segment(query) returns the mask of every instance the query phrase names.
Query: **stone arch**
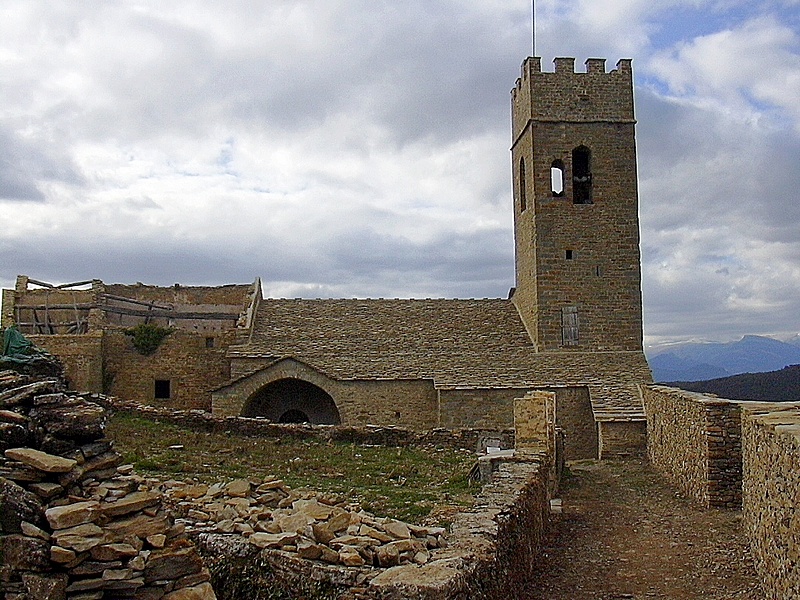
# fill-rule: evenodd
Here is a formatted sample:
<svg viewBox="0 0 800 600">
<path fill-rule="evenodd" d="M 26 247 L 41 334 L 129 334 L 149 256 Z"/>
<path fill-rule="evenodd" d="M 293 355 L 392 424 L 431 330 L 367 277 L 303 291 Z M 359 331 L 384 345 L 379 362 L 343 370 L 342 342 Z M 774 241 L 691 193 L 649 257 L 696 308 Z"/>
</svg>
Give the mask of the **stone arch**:
<svg viewBox="0 0 800 600">
<path fill-rule="evenodd" d="M 332 396 L 318 386 L 302 379 L 291 377 L 284 377 L 271 382 L 260 388 L 244 402 L 241 415 L 247 417 L 265 417 L 275 422 L 290 423 L 308 422 L 314 424 L 341 424 L 341 417 Z"/>
</svg>

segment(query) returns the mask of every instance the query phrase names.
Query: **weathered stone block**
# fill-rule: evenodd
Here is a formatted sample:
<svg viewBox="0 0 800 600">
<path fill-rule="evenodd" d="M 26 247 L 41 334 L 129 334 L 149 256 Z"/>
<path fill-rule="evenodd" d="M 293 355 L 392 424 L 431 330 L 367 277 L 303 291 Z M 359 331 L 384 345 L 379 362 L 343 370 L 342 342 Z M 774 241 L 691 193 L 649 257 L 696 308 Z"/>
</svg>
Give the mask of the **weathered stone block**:
<svg viewBox="0 0 800 600">
<path fill-rule="evenodd" d="M 173 580 L 183 576 L 201 571 L 203 567 L 203 562 L 193 546 L 189 548 L 169 549 L 153 552 L 150 556 L 145 567 L 144 574 L 145 583 L 162 580 Z"/>
<path fill-rule="evenodd" d="M 21 522 L 26 521 L 38 526 L 42 526 L 44 522 L 43 506 L 38 496 L 27 491 L 17 484 L 4 478 L 0 477 L 0 533 L 19 533 L 21 529 Z"/>
<path fill-rule="evenodd" d="M 24 571 L 45 571 L 49 569 L 50 544 L 40 539 L 15 534 L 5 536 L 0 536 L 0 556 L 2 556 L 2 564 L 13 569 Z"/>
</svg>

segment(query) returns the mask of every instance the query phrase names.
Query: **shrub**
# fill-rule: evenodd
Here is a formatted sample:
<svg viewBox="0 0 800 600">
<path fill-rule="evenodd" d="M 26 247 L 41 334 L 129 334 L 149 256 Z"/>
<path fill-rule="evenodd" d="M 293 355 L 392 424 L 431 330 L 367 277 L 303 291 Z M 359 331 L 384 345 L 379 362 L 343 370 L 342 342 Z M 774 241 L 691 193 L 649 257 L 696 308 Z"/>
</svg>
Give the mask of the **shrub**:
<svg viewBox="0 0 800 600">
<path fill-rule="evenodd" d="M 151 323 L 140 323 L 134 327 L 126 329 L 124 334 L 133 338 L 133 345 L 138 352 L 143 355 L 149 355 L 155 352 L 162 342 L 173 330 L 169 328 L 165 328 Z"/>
</svg>

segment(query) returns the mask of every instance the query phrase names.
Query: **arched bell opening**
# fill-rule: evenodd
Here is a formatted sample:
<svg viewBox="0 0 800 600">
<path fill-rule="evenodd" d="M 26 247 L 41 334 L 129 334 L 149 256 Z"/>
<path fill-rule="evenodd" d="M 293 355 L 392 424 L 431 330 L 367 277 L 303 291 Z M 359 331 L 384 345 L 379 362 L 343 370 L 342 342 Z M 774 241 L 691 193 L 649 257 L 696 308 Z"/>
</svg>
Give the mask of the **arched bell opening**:
<svg viewBox="0 0 800 600">
<path fill-rule="evenodd" d="M 286 423 L 341 424 L 341 419 L 338 410 L 332 397 L 320 387 L 306 381 L 292 378 L 285 378 L 273 382 L 265 386 L 252 395 L 245 403 L 242 412 L 242 416 L 249 417 L 264 417 L 275 422 Z"/>
</svg>

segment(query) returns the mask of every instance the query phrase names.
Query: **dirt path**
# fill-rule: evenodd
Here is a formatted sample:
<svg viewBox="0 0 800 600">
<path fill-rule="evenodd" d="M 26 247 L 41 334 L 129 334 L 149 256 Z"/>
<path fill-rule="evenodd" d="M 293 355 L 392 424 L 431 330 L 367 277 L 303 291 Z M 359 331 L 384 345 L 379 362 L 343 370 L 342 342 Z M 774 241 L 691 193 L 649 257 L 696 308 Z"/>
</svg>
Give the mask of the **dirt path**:
<svg viewBox="0 0 800 600">
<path fill-rule="evenodd" d="M 536 583 L 526 596 L 531 600 L 556 600 L 611 599 L 763 600 L 740 528 L 740 513 L 735 511 L 702 510 L 689 500 L 680 497 L 643 461 L 584 461 L 570 465 L 570 474 L 562 487 L 563 513 L 556 521 L 545 542 L 544 554 Z"/>
</svg>

